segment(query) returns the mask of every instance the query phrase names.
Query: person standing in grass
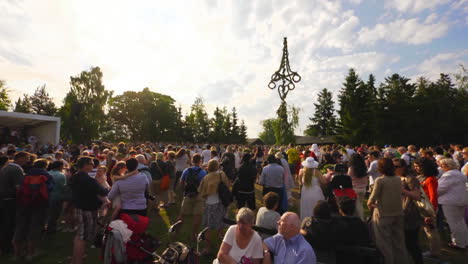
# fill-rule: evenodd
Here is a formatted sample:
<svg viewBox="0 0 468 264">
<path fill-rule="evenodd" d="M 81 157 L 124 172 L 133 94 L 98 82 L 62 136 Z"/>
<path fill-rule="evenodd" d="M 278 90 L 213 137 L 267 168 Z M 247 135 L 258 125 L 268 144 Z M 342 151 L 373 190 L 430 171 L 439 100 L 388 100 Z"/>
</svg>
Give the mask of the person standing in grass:
<svg viewBox="0 0 468 264">
<path fill-rule="evenodd" d="M 22 166 L 26 165 L 30 158 L 30 154 L 21 150 L 20 152 L 14 153 L 14 160 L 3 167 L 0 171 L 0 254 L 5 255 L 11 253 L 13 249 L 11 242 L 14 234 L 15 226 L 15 217 L 17 208 L 16 201 L 16 192 L 23 180 L 24 176 L 24 171 Z"/>
<path fill-rule="evenodd" d="M 202 158 L 200 154 L 194 154 L 192 157 L 192 166 L 184 170 L 181 177 L 180 182 L 183 189 L 183 198 L 180 210 L 180 214 L 178 220 L 181 220 L 183 223 L 186 222 L 188 217 L 193 216 L 191 240 L 195 240 L 197 232 L 200 227 L 203 211 L 203 200 L 199 194 L 198 189 L 201 182 L 207 173 L 206 171 L 201 168 Z M 181 226 L 178 231 L 182 229 Z"/>
<path fill-rule="evenodd" d="M 83 156 L 77 162 L 78 172 L 73 175 L 71 187 L 72 187 L 72 198 L 75 209 L 75 219 L 77 226 L 77 231 L 74 240 L 72 264 L 79 264 L 83 263 L 83 259 L 87 245 L 87 243 L 92 243 L 95 237 L 97 230 L 97 223 L 98 209 L 101 207 L 107 206 L 110 202 L 106 195 L 107 195 L 107 191 L 99 185 L 97 181 L 89 176 L 88 173 L 92 171 L 95 166 L 91 157 Z"/>
<path fill-rule="evenodd" d="M 67 183 L 66 178 L 62 171 L 64 168 L 64 162 L 57 160 L 52 163 L 49 168 L 50 169 L 49 174 L 53 179 L 55 184 L 50 194 L 49 201 L 48 217 L 47 228 L 47 233 L 56 233 L 57 222 L 61 214 L 63 206 L 63 201 L 65 190 Z"/>
<path fill-rule="evenodd" d="M 381 252 L 384 257 L 385 264 L 408 263 L 408 259 L 405 240 L 404 227 L 404 217 L 402 201 L 401 199 L 403 191 L 402 183 L 399 177 L 395 176 L 395 168 L 393 162 L 390 158 L 383 158 L 378 161 L 378 170 L 383 176 L 379 177 L 375 180 L 374 187 L 367 204 L 372 213 L 372 229 L 374 233 L 376 246 Z"/>
<path fill-rule="evenodd" d="M 26 252 L 26 261 L 31 261 L 33 257 L 37 255 L 36 249 L 46 220 L 48 203 L 49 203 L 49 195 L 53 187 L 54 183 L 53 179 L 46 170 L 49 161 L 45 159 L 38 159 L 34 161 L 33 166 L 25 177 L 17 192 L 17 198 L 16 225 L 13 241 L 16 259 L 22 256 L 24 251 Z"/>
<path fill-rule="evenodd" d="M 218 234 L 221 233 L 221 229 L 224 227 L 223 218 L 226 213 L 226 209 L 221 201 L 219 197 L 218 188 L 221 181 L 227 186 L 229 186 L 229 180 L 223 171 L 219 171 L 219 165 L 218 161 L 213 159 L 208 162 L 208 173 L 203 179 L 200 184 L 198 191 L 199 191 L 199 196 L 205 201 L 204 207 L 203 222 L 203 226 L 209 228 L 209 230 L 216 230 Z M 211 245 L 210 241 L 211 237 L 208 231 L 206 235 L 207 242 L 207 246 L 202 254 L 206 255 L 211 253 L 210 249 Z"/>
</svg>

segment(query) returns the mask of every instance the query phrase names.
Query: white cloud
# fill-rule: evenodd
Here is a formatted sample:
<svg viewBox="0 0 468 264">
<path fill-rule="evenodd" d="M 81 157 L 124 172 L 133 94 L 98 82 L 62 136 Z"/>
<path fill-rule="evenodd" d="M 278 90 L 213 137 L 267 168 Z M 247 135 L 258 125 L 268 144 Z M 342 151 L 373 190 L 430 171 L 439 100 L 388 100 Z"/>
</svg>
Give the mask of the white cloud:
<svg viewBox="0 0 468 264">
<path fill-rule="evenodd" d="M 397 10 L 400 12 L 406 12 L 417 13 L 422 11 L 426 9 L 433 9 L 440 5 L 442 5 L 447 3 L 451 0 L 385 0 L 385 7 L 388 8 L 392 8 Z"/>
<path fill-rule="evenodd" d="M 354 68 L 358 72 L 373 72 L 380 69 L 382 65 L 395 63 L 400 60 L 398 56 L 391 56 L 380 53 L 374 52 L 364 52 L 362 53 L 358 53 L 347 55 L 342 56 L 330 57 L 319 59 L 314 63 L 313 69 L 317 71 L 342 70 L 346 71 L 350 68 Z"/>
<path fill-rule="evenodd" d="M 433 13 L 428 16 L 427 17 L 424 22 L 426 24 L 430 24 L 434 22 L 435 22 L 435 21 L 438 17 L 437 13 Z"/>
<path fill-rule="evenodd" d="M 453 10 L 461 10 L 466 13 L 468 12 L 468 0 L 458 0 L 453 2 L 450 7 Z"/>
<path fill-rule="evenodd" d="M 456 52 L 440 53 L 430 58 L 423 61 L 417 68 L 418 72 L 417 76 L 424 76 L 429 78 L 435 80 L 439 78 L 440 73 L 444 73 L 449 74 L 457 72 L 459 66 L 457 65 L 461 64 L 468 65 L 468 49 L 464 50 L 458 51 Z M 416 77 L 412 78 L 416 80 Z"/>
<path fill-rule="evenodd" d="M 359 19 L 355 16 L 351 16 L 337 27 L 326 33 L 323 42 L 324 46 L 341 49 L 346 52 L 348 52 L 352 50 L 354 46 L 355 30 L 359 25 Z"/>
<path fill-rule="evenodd" d="M 349 68 L 353 67 L 363 76 L 372 73 L 382 73 L 388 68 L 398 71 L 394 64 L 399 60 L 398 54 L 389 54 L 367 46 L 383 39 L 396 43 L 421 44 L 447 34 L 448 23 L 434 15 L 428 16 L 425 20 L 403 19 L 358 31 L 363 21 L 353 10 L 347 10 L 343 1 L 299 0 L 219 1 L 207 0 L 202 4 L 192 2 L 140 0 L 136 5 L 134 1 L 90 0 L 47 1 L 26 0 L 22 1 L 0 1 L 0 78 L 7 81 L 14 97 L 33 92 L 36 87 L 45 83 L 59 105 L 69 89 L 69 77 L 93 66 L 101 66 L 105 87 L 119 94 L 127 90 L 140 90 L 146 86 L 154 91 L 170 95 L 187 111 L 196 96 L 204 96 L 210 115 L 215 106 L 238 107 L 240 120 L 244 118 L 249 129 L 249 136 L 257 136 L 260 129 L 259 121 L 274 116 L 279 103 L 277 92 L 266 88 L 271 75 L 279 66 L 282 53 L 283 37 L 288 37 L 289 55 L 292 70 L 299 72 L 303 78 L 295 90 L 288 95 L 287 102 L 302 107 L 300 131 L 304 129 L 313 110 L 311 106 L 319 90 L 325 87 L 336 93 L 339 89 Z M 355 5 L 361 4 L 362 0 L 348 0 Z M 408 10 L 418 9 L 413 5 Z"/>
<path fill-rule="evenodd" d="M 362 44 L 373 44 L 380 40 L 384 40 L 395 43 L 405 43 L 415 45 L 429 43 L 433 40 L 441 37 L 448 33 L 449 26 L 449 22 L 440 21 L 436 23 L 427 23 L 429 22 L 420 23 L 418 18 L 412 18 L 410 19 L 401 19 L 385 24 L 378 24 L 373 28 L 363 27 L 359 33 L 359 42 Z M 432 20 L 431 14 L 426 20 Z"/>
</svg>

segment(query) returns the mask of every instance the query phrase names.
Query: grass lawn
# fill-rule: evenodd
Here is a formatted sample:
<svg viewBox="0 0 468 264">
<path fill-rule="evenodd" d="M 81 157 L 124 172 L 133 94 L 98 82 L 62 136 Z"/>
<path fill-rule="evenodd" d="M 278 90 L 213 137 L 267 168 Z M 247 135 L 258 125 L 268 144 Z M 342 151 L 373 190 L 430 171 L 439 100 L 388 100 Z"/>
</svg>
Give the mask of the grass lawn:
<svg viewBox="0 0 468 264">
<path fill-rule="evenodd" d="M 177 238 L 169 238 L 167 231 L 170 225 L 175 222 L 179 212 L 179 207 L 181 200 L 180 193 L 177 197 L 177 204 L 166 209 L 162 209 L 158 214 L 152 211 L 150 216 L 151 220 L 150 226 L 148 232 L 159 239 L 163 242 L 162 246 L 158 249 L 159 254 L 163 251 L 167 242 L 179 241 L 184 243 L 188 241 L 191 230 L 190 220 L 187 220 Z M 72 248 L 72 244 L 74 233 L 63 233 L 59 232 L 53 236 L 43 238 L 40 245 L 40 251 L 42 254 L 32 261 L 36 264 L 50 264 L 55 263 L 59 264 L 63 263 L 67 264 L 71 262 Z M 443 252 L 443 259 L 446 263 L 455 264 L 468 264 L 468 252 L 464 255 L 445 246 Z M 101 263 L 99 256 L 99 249 L 89 249 L 87 252 L 88 256 L 85 263 Z M 261 206 L 261 187 L 256 185 L 257 191 L 257 207 Z M 215 255 L 201 258 L 201 263 L 211 263 Z M 0 264 L 16 263 L 5 257 L 0 257 Z M 443 245 L 447 245 L 449 237 L 448 233 L 442 233 Z M 235 211 L 232 205 L 229 211 L 229 217 L 234 220 Z M 423 251 L 427 250 L 427 244 L 424 237 L 421 237 Z M 217 234 L 213 234 L 213 238 L 217 246 L 222 242 L 217 238 Z M 298 206 L 293 206 L 290 211 L 298 212 Z M 437 263 L 427 259 L 424 263 Z M 190 246 L 195 247 L 195 244 L 188 243 Z M 212 248 L 216 250 L 220 247 L 218 246 Z M 299 190 L 292 190 L 297 193 Z M 200 247 L 203 248 L 203 242 Z M 298 205 L 298 200 L 295 204 Z"/>
</svg>

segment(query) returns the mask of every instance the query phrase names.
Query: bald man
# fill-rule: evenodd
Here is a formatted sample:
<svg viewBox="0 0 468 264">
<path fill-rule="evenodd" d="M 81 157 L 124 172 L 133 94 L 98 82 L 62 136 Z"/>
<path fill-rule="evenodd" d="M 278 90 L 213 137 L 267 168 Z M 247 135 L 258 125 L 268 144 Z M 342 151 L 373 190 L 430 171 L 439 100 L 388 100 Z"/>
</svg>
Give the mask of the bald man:
<svg viewBox="0 0 468 264">
<path fill-rule="evenodd" d="M 264 264 L 268 264 L 272 263 L 271 258 L 273 255 L 275 264 L 306 264 L 304 263 L 312 264 L 316 264 L 316 256 L 311 246 L 300 233 L 300 219 L 298 215 L 292 212 L 285 212 L 278 222 L 278 234 L 272 237 L 265 239 L 263 243 L 264 251 Z"/>
</svg>

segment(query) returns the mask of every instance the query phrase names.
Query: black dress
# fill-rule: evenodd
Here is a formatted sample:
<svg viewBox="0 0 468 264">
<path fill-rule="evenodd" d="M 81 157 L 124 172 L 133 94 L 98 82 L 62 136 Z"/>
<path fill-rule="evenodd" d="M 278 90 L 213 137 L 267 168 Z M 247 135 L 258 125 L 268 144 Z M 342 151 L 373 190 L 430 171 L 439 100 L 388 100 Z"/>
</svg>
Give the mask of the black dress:
<svg viewBox="0 0 468 264">
<path fill-rule="evenodd" d="M 237 202 L 238 208 L 243 208 L 246 204 L 249 209 L 255 210 L 256 206 L 255 201 L 255 190 L 254 186 L 257 174 L 257 171 L 255 165 L 250 163 L 244 163 L 239 169 L 237 178 L 233 185 L 233 194 Z"/>
</svg>

